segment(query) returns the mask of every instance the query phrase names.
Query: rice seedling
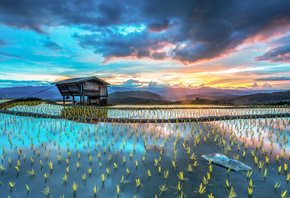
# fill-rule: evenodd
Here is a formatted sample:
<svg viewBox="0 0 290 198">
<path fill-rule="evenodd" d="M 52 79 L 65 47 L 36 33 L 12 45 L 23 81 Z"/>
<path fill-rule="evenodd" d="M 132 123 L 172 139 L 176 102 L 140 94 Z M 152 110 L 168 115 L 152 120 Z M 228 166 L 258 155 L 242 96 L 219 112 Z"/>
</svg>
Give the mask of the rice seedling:
<svg viewBox="0 0 290 198">
<path fill-rule="evenodd" d="M 279 182 L 276 182 L 274 186 L 274 188 L 275 190 L 281 186 L 282 185 L 277 183 Z"/>
<path fill-rule="evenodd" d="M 118 197 L 120 193 L 120 188 L 118 184 L 116 187 L 118 188 L 116 190 Z"/>
<path fill-rule="evenodd" d="M 34 162 L 34 161 L 32 157 L 30 157 L 31 163 L 33 166 Z"/>
<path fill-rule="evenodd" d="M 178 191 L 175 193 L 173 194 L 180 193 L 182 192 L 182 186 L 183 186 L 180 182 L 179 180 L 177 187 L 176 185 L 176 187 L 172 186 L 172 188 L 176 189 Z"/>
<path fill-rule="evenodd" d="M 229 167 L 227 171 L 227 173 L 228 175 L 231 169 L 231 167 Z"/>
<path fill-rule="evenodd" d="M 97 189 L 96 186 L 94 186 L 93 191 L 95 196 L 99 196 L 98 192 L 99 190 L 99 186 Z"/>
<path fill-rule="evenodd" d="M 68 178 L 68 175 L 66 173 L 63 178 L 63 182 L 66 183 Z"/>
<path fill-rule="evenodd" d="M 105 181 L 105 175 L 103 174 L 100 175 L 102 182 L 103 184 Z"/>
<path fill-rule="evenodd" d="M 248 188 L 248 192 L 249 196 L 252 196 L 253 192 L 253 188 L 249 187 Z"/>
<path fill-rule="evenodd" d="M 18 166 L 15 166 L 15 170 L 16 168 L 18 175 L 20 171 L 20 170 Z"/>
<path fill-rule="evenodd" d="M 107 157 L 108 161 L 110 162 L 112 159 L 112 155 L 110 153 Z"/>
<path fill-rule="evenodd" d="M 192 168 L 191 164 L 188 164 L 188 168 L 186 170 L 189 172 L 193 172 L 193 168 Z"/>
<path fill-rule="evenodd" d="M 31 171 L 29 170 L 25 171 L 31 176 L 34 176 L 35 174 L 34 170 L 32 169 Z"/>
<path fill-rule="evenodd" d="M 168 188 L 166 188 L 166 185 L 161 185 L 163 186 L 159 186 L 160 193 L 159 196 L 165 192 Z"/>
<path fill-rule="evenodd" d="M 209 165 L 209 172 L 212 173 L 212 165 Z"/>
<path fill-rule="evenodd" d="M 280 175 L 282 168 L 281 164 L 278 168 L 278 172 Z"/>
<path fill-rule="evenodd" d="M 172 161 L 173 168 L 175 171 L 176 167 L 176 162 L 174 161 Z"/>
<path fill-rule="evenodd" d="M 281 198 L 287 198 L 288 191 L 286 190 L 283 191 L 283 189 L 281 193 Z"/>
<path fill-rule="evenodd" d="M 269 159 L 270 158 L 266 157 L 266 164 L 269 164 Z"/>
<path fill-rule="evenodd" d="M 147 170 L 146 173 L 148 177 L 148 178 L 152 177 L 151 172 L 150 170 Z"/>
<path fill-rule="evenodd" d="M 50 161 L 48 164 L 49 167 L 51 172 L 52 172 L 53 168 L 53 163 Z"/>
<path fill-rule="evenodd" d="M 214 195 L 213 197 L 212 193 L 208 195 L 208 198 L 214 198 Z"/>
<path fill-rule="evenodd" d="M 86 173 L 85 172 L 82 176 L 82 178 L 85 182 L 87 178 Z"/>
<path fill-rule="evenodd" d="M 264 178 L 266 178 L 268 169 L 265 169 L 264 174 Z"/>
<path fill-rule="evenodd" d="M 191 156 L 190 155 L 190 160 L 195 160 L 196 158 L 195 154 L 193 152 Z"/>
<path fill-rule="evenodd" d="M 232 186 L 230 192 L 230 193 L 228 198 L 233 198 L 237 197 L 237 195 Z"/>
<path fill-rule="evenodd" d="M 15 185 L 15 183 L 9 181 L 10 189 L 11 187 L 10 191 L 12 191 L 14 189 Z"/>
<path fill-rule="evenodd" d="M 248 180 L 251 176 L 253 172 L 254 171 L 247 171 L 247 178 Z"/>
<path fill-rule="evenodd" d="M 177 175 L 180 181 L 184 182 L 185 180 L 189 180 L 185 178 L 184 177 L 184 176 L 183 172 L 179 172 Z"/>
<path fill-rule="evenodd" d="M 75 180 L 72 187 L 73 189 L 74 194 L 77 190 L 78 186 L 75 182 Z"/>
<path fill-rule="evenodd" d="M 227 189 L 231 187 L 231 184 L 227 178 L 226 183 L 226 187 Z"/>
<path fill-rule="evenodd" d="M 157 160 L 159 159 L 154 159 L 154 166 L 158 166 L 159 161 Z"/>
<path fill-rule="evenodd" d="M 139 178 L 137 179 L 135 179 L 136 185 L 137 189 L 138 188 L 142 185 Z"/>
<path fill-rule="evenodd" d="M 0 165 L 0 169 L 3 171 L 6 171 L 6 168 L 4 166 Z"/>
<path fill-rule="evenodd" d="M 28 185 L 27 184 L 25 185 L 26 187 L 28 193 L 30 189 Z"/>
<path fill-rule="evenodd" d="M 44 187 L 43 193 L 47 196 L 51 195 L 50 194 L 50 190 L 48 185 L 45 189 Z"/>
<path fill-rule="evenodd" d="M 203 193 L 204 194 L 206 192 L 205 189 L 206 191 L 206 186 L 203 186 L 202 183 L 201 183 L 198 190 L 198 193 L 201 197 Z"/>
<path fill-rule="evenodd" d="M 288 166 L 285 162 L 284 164 L 284 172 L 287 172 L 288 170 Z"/>
</svg>

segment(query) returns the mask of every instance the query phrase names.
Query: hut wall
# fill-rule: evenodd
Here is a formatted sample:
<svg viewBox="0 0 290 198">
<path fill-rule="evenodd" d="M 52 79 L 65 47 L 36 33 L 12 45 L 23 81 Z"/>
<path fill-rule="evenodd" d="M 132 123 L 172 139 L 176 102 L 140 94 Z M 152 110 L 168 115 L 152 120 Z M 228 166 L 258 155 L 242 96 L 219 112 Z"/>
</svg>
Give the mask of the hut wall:
<svg viewBox="0 0 290 198">
<path fill-rule="evenodd" d="M 101 96 L 107 96 L 107 86 L 103 85 L 100 85 L 100 92 Z"/>
<path fill-rule="evenodd" d="M 85 82 L 84 85 L 84 94 L 90 96 L 106 96 L 107 94 L 107 87 L 103 85 L 93 82 Z"/>
</svg>

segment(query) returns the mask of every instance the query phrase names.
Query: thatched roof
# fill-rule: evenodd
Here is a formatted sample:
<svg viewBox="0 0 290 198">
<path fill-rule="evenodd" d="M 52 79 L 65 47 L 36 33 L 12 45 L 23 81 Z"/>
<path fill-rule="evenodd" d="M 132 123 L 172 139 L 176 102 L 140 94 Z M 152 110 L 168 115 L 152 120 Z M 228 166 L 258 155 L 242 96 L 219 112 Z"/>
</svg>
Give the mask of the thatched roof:
<svg viewBox="0 0 290 198">
<path fill-rule="evenodd" d="M 95 76 L 91 76 L 93 77 L 88 77 L 76 78 L 72 78 L 65 80 L 60 81 L 52 83 L 53 84 L 57 85 L 61 84 L 74 83 L 79 83 L 87 81 L 94 81 L 100 84 L 105 85 L 110 85 L 110 84 L 99 78 Z"/>
</svg>

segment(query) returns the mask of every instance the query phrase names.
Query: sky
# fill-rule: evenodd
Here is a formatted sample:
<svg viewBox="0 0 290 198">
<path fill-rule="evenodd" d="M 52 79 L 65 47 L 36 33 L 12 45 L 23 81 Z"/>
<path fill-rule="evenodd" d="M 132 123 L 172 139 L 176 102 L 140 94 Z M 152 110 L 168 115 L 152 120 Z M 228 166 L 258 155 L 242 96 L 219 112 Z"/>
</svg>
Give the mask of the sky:
<svg viewBox="0 0 290 198">
<path fill-rule="evenodd" d="M 290 0 L 253 0 L 249 1 L 233 0 L 97 0 L 0 0 L 0 87 L 24 86 L 29 85 L 37 86 L 72 77 L 97 76 L 116 86 L 159 87 L 165 86 L 174 87 L 205 87 L 244 89 L 290 89 Z"/>
</svg>

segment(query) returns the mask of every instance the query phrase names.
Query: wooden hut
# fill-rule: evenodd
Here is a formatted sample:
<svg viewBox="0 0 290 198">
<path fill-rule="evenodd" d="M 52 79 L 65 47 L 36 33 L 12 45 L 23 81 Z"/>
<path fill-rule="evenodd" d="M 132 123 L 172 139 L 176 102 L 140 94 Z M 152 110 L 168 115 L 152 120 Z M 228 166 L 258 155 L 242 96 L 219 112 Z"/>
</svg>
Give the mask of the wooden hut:
<svg viewBox="0 0 290 198">
<path fill-rule="evenodd" d="M 110 84 L 101 79 L 94 76 L 93 77 L 73 78 L 53 83 L 57 86 L 60 92 L 63 97 L 63 103 L 65 104 L 66 97 L 67 98 L 72 97 L 72 98 L 75 103 L 75 97 L 77 96 L 81 97 L 79 99 L 81 105 L 90 105 L 94 104 L 99 105 L 107 105 L 107 101 L 108 93 L 107 88 Z"/>
</svg>

